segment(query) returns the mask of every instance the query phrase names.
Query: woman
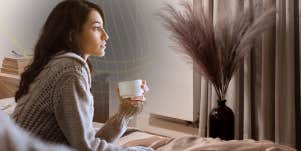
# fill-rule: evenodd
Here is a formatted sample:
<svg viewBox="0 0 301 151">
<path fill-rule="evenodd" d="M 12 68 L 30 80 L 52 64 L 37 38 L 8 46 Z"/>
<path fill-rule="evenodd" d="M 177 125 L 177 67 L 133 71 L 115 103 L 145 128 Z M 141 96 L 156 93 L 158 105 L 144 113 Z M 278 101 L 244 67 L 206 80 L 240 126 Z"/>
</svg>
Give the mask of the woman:
<svg viewBox="0 0 301 151">
<path fill-rule="evenodd" d="M 93 117 L 93 97 L 90 91 L 92 66 L 88 59 L 91 56 L 105 56 L 106 41 L 109 38 L 103 27 L 104 21 L 104 14 L 101 8 L 90 2 L 83 0 L 66 0 L 57 5 L 49 15 L 34 50 L 34 55 L 32 64 L 30 64 L 22 75 L 20 85 L 15 97 L 17 103 L 17 107 L 13 114 L 16 123 L 38 137 L 49 142 L 65 144 L 82 151 L 93 150 L 152 150 L 152 149 L 141 147 L 137 147 L 123 148 L 110 144 L 122 136 L 125 130 L 130 118 L 141 111 L 143 104 L 144 96 L 128 99 L 130 100 L 121 100 L 118 113 L 113 116 L 105 125 L 102 129 L 97 132 L 93 129 L 92 123 Z"/>
</svg>

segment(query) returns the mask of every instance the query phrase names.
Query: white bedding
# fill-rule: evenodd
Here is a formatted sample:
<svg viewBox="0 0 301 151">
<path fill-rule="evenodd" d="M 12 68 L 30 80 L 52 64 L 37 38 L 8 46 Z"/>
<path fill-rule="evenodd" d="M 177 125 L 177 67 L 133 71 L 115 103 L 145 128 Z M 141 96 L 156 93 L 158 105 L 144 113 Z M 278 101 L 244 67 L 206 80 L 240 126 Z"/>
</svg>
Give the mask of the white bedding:
<svg viewBox="0 0 301 151">
<path fill-rule="evenodd" d="M 10 115 L 12 114 L 14 110 L 16 105 L 15 100 L 13 97 L 11 98 L 0 99 L 0 109 L 5 112 L 9 115 Z"/>
<path fill-rule="evenodd" d="M 140 131 L 134 128 L 129 128 L 128 133 L 115 143 L 122 146 L 129 146 L 133 145 L 134 146 L 139 145 L 152 147 L 159 151 L 180 151 L 184 150 L 191 151 L 208 150 L 231 151 L 248 151 L 246 150 L 255 151 L 259 150 L 266 151 L 296 151 L 296 150 L 287 146 L 279 145 L 269 141 L 240 140 L 226 141 L 222 141 L 218 139 L 207 138 L 203 138 L 194 136 L 188 137 L 173 138 L 165 137 L 147 132 Z M 14 110 L 16 104 L 13 98 L 7 98 L 5 99 L 0 99 L 0 109 L 10 115 Z M 94 121 L 93 125 L 96 130 L 98 130 L 105 124 L 95 122 Z"/>
</svg>

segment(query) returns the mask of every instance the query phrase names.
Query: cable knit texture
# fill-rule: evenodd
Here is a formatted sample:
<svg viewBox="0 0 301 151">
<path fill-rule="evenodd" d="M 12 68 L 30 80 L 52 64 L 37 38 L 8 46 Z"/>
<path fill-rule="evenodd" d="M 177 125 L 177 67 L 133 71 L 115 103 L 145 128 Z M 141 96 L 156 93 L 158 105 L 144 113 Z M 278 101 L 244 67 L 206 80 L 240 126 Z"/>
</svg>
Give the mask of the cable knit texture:
<svg viewBox="0 0 301 151">
<path fill-rule="evenodd" d="M 48 142 L 65 144 L 81 151 L 96 150 L 101 151 L 108 150 L 152 150 L 145 148 L 138 147 L 136 148 L 122 148 L 114 145 L 113 142 L 120 138 L 125 131 L 130 118 L 118 113 L 106 123 L 107 124 L 96 133 L 92 125 L 94 109 L 93 104 L 93 97 L 90 91 L 91 85 L 91 78 L 89 68 L 85 60 L 77 54 L 68 52 L 56 56 L 48 63 L 30 86 L 29 92 L 19 99 L 15 110 L 13 116 L 17 124 L 28 131 L 33 135 Z"/>
</svg>

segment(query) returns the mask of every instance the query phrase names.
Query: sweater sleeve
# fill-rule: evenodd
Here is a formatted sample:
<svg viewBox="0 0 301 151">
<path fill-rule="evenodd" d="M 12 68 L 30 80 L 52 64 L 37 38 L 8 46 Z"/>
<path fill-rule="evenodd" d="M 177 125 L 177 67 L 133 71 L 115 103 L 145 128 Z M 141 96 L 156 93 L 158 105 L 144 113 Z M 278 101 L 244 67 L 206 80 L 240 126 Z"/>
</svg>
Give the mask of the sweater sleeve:
<svg viewBox="0 0 301 151">
<path fill-rule="evenodd" d="M 135 105 L 131 104 L 131 102 L 126 100 L 124 100 L 120 102 L 119 107 L 117 114 L 116 114 L 106 122 L 104 126 L 97 132 L 96 136 L 104 139 L 109 142 L 114 142 L 119 139 L 126 130 L 129 120 L 135 115 L 140 113 L 142 111 L 143 105 L 141 102 Z"/>
<path fill-rule="evenodd" d="M 55 114 L 58 124 L 65 136 L 71 146 L 78 150 L 83 151 L 110 151 L 121 150 L 121 148 L 104 140 L 100 138 L 95 137 L 95 131 L 92 124 L 93 118 L 93 98 L 90 93 L 89 87 L 86 80 L 81 75 L 66 75 L 65 78 L 62 78 L 62 82 L 60 82 L 60 86 L 57 90 L 58 96 L 55 107 Z"/>
</svg>

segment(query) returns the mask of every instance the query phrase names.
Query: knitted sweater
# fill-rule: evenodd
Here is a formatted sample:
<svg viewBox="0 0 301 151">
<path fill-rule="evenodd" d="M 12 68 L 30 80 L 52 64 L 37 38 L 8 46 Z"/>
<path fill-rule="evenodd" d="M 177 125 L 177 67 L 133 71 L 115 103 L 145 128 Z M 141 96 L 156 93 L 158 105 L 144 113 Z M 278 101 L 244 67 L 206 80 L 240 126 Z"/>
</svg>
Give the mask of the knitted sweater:
<svg viewBox="0 0 301 151">
<path fill-rule="evenodd" d="M 13 116 L 17 124 L 28 131 L 33 135 L 48 142 L 66 144 L 80 151 L 97 150 L 129 150 L 129 148 L 121 148 L 111 143 L 121 137 L 125 130 L 129 120 L 129 117 L 123 116 L 117 114 L 110 119 L 103 128 L 101 128 L 97 133 L 92 126 L 93 114 L 94 110 L 93 103 L 93 97 L 90 91 L 91 85 L 91 78 L 89 68 L 85 60 L 81 57 L 74 53 L 64 53 L 56 56 L 48 63 L 30 86 L 28 93 L 19 99 L 15 110 Z"/>
</svg>

